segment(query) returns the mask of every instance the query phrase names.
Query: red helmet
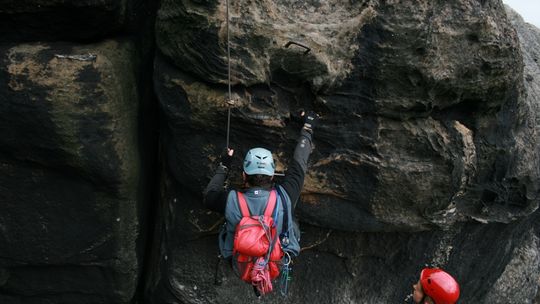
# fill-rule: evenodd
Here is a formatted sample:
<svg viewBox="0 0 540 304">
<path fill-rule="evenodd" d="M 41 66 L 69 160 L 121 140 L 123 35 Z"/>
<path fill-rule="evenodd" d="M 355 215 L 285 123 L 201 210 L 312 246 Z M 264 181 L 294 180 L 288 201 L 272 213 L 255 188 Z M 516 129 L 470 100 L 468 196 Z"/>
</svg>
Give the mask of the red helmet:
<svg viewBox="0 0 540 304">
<path fill-rule="evenodd" d="M 424 293 L 435 301 L 436 304 L 454 304 L 458 300 L 460 292 L 458 283 L 449 273 L 437 268 L 424 268 L 421 273 L 420 280 Z"/>
</svg>

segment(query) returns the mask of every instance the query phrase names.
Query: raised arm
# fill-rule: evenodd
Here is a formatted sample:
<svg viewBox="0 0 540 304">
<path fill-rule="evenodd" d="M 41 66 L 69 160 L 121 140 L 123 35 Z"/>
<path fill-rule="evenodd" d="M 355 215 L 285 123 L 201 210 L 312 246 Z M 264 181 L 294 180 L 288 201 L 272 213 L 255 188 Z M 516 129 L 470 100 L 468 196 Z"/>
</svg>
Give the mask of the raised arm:
<svg viewBox="0 0 540 304">
<path fill-rule="evenodd" d="M 314 128 L 318 119 L 318 115 L 312 111 L 307 113 L 303 114 L 304 120 L 304 124 L 300 132 L 295 149 L 293 158 L 290 163 L 283 181 L 282 186 L 288 194 L 291 200 L 293 211 L 295 207 L 302 189 L 303 185 L 309 157 L 313 147 L 312 140 Z"/>
<path fill-rule="evenodd" d="M 204 196 L 203 201 L 205 207 L 211 210 L 224 214 L 227 198 L 227 192 L 224 188 L 224 184 L 227 178 L 229 169 L 232 161 L 234 150 L 227 148 L 227 151 L 223 153 L 221 157 L 221 161 L 216 170 L 214 175 L 208 184 L 206 188 L 203 193 Z"/>
</svg>

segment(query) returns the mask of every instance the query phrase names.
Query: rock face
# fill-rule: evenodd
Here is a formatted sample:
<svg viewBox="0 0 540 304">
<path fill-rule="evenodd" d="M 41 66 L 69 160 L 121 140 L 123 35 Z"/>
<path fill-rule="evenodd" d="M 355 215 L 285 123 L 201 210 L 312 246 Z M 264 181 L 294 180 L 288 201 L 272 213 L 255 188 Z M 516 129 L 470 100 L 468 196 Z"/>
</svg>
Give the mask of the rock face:
<svg viewBox="0 0 540 304">
<path fill-rule="evenodd" d="M 237 102 L 232 110 L 231 146 L 238 150 L 236 171 L 240 171 L 240 160 L 247 149 L 256 145 L 271 148 L 278 160 L 278 168 L 286 169 L 298 127 L 291 114 L 300 108 L 313 108 L 323 116 L 315 134 L 315 149 L 297 215 L 303 226 L 303 252 L 295 267 L 295 283 L 288 297 L 295 303 L 390 303 L 404 301 L 424 264 L 441 266 L 454 273 L 462 285 L 462 302 L 489 303 L 530 302 L 536 293 L 538 276 L 537 219 L 539 176 L 538 111 L 537 82 L 526 75 L 531 41 L 523 41 L 538 31 L 533 28 L 519 34 L 499 1 L 416 2 L 374 1 L 346 4 L 337 1 L 307 2 L 235 1 L 230 8 L 232 92 Z M 224 2 L 163 1 L 157 16 L 156 34 L 159 53 L 155 63 L 154 82 L 164 120 L 161 143 L 164 156 L 160 231 L 163 232 L 146 298 L 150 303 L 252 303 L 252 290 L 238 281 L 226 266 L 217 267 L 219 286 L 214 285 L 216 240 L 213 234 L 221 224 L 219 215 L 209 214 L 201 207 L 199 194 L 212 174 L 212 164 L 225 144 L 227 113 L 227 29 Z M 289 40 L 309 47 L 309 53 L 297 45 L 285 46 Z M 268 304 L 282 301 L 278 295 L 264 299 Z M 231 183 L 240 182 L 236 174 Z"/>
<path fill-rule="evenodd" d="M 503 6 L 501 1 L 458 0 L 454 1 L 288 1 L 248 0 L 229 1 L 230 24 L 226 24 L 226 0 L 160 0 L 159 9 L 149 1 L 75 1 L 7 0 L 0 8 L 0 216 L 0 303 L 253 303 L 252 288 L 237 279 L 228 265 L 217 263 L 217 232 L 224 218 L 203 208 L 202 192 L 213 173 L 219 153 L 226 146 L 228 109 L 231 113 L 230 146 L 236 150 L 230 184 L 239 185 L 243 153 L 258 145 L 273 150 L 278 171 L 286 171 L 300 126 L 295 114 L 301 109 L 313 109 L 322 116 L 314 135 L 315 145 L 296 215 L 302 229 L 302 253 L 294 263 L 293 280 L 287 301 L 294 303 L 398 303 L 410 300 L 411 287 L 424 265 L 442 266 L 461 282 L 461 303 L 534 303 L 540 276 L 539 226 L 540 126 L 540 31 Z M 231 46 L 231 92 L 235 103 L 230 109 L 228 104 L 227 35 Z M 284 300 L 277 292 L 260 301 L 279 304 Z M 159 131 L 153 128 L 159 110 Z M 154 66 L 145 70 L 151 56 Z"/>
<path fill-rule="evenodd" d="M 237 145 L 262 143 L 277 148 L 278 155 L 290 149 L 290 145 L 278 146 L 286 139 L 288 114 L 301 106 L 315 108 L 323 115 L 323 123 L 317 134 L 319 144 L 309 175 L 301 211 L 309 222 L 327 227 L 354 231 L 407 230 L 424 230 L 433 225 L 444 227 L 468 218 L 484 221 L 508 222 L 530 213 L 538 208 L 538 169 L 528 165 L 538 154 L 537 142 L 528 140 L 537 136 L 530 113 L 538 106 L 522 99 L 522 67 L 517 35 L 507 20 L 501 4 L 464 1 L 454 4 L 365 3 L 356 7 L 341 6 L 329 0 L 326 4 L 307 3 L 287 9 L 270 1 L 240 2 L 231 7 L 232 63 L 235 84 L 234 92 L 241 99 L 233 113 L 234 127 L 239 128 L 232 140 Z M 226 82 L 226 61 L 223 6 L 216 2 L 194 5 L 187 2 L 163 1 L 157 22 L 159 49 L 186 75 L 169 76 L 167 81 L 158 67 L 157 91 L 184 91 L 169 102 L 166 97 L 159 98 L 168 112 L 175 111 L 188 128 L 196 129 L 200 127 L 222 135 L 225 107 L 222 96 L 226 96 L 225 87 L 208 84 Z M 314 47 L 308 54 L 283 46 L 290 33 L 302 33 L 302 44 Z M 248 124 L 260 137 L 254 142 L 245 134 Z M 319 80 L 313 80 L 302 66 L 312 67 Z M 355 50 L 346 56 L 335 49 L 346 46 Z M 338 56 L 349 69 L 333 66 L 338 60 L 331 56 Z M 178 181 L 194 178 L 192 172 L 181 170 L 187 175 Z M 321 41 L 334 41 L 331 47 L 320 47 Z M 203 167 L 207 162 L 199 160 L 188 164 Z M 214 43 L 193 37 L 215 37 Z M 223 145 L 217 140 L 206 140 L 206 144 Z M 330 10 L 334 13 L 327 18 L 318 18 Z M 329 209 L 335 210 L 334 216 L 324 213 Z M 338 20 L 355 20 L 354 25 Z M 275 67 L 274 61 L 280 61 L 284 66 Z M 267 22 L 255 22 L 253 18 L 262 18 Z"/>
<path fill-rule="evenodd" d="M 0 258 L 1 288 L 0 302 L 6 303 L 41 303 L 128 303 L 134 296 L 141 267 L 141 252 L 138 247 L 141 202 L 143 191 L 138 189 L 142 180 L 137 126 L 139 104 L 135 72 L 137 63 L 135 45 L 128 41 L 110 41 L 84 46 L 65 43 L 4 44 L 1 48 L 0 79 L 0 121 L 1 139 L 0 175 L 2 211 L 0 215 Z"/>
</svg>

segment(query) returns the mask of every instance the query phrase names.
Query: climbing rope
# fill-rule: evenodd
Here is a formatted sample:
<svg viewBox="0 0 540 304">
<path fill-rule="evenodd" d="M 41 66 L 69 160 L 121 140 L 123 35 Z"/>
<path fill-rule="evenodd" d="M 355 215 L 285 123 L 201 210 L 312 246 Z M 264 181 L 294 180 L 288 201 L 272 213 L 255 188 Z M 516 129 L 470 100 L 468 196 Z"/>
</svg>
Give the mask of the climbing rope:
<svg viewBox="0 0 540 304">
<path fill-rule="evenodd" d="M 226 148 L 229 148 L 230 124 L 231 116 L 231 106 L 233 103 L 232 99 L 231 86 L 231 75 L 230 52 L 230 40 L 229 17 L 229 0 L 226 0 L 226 19 L 227 41 L 227 54 L 228 76 L 228 102 L 227 100 L 228 106 L 227 124 L 226 141 Z"/>
<path fill-rule="evenodd" d="M 268 267 L 268 260 L 263 257 L 259 257 L 256 261 L 251 271 L 251 275 L 252 285 L 256 287 L 260 294 L 263 295 L 267 294 L 273 291 L 273 288 Z"/>
</svg>

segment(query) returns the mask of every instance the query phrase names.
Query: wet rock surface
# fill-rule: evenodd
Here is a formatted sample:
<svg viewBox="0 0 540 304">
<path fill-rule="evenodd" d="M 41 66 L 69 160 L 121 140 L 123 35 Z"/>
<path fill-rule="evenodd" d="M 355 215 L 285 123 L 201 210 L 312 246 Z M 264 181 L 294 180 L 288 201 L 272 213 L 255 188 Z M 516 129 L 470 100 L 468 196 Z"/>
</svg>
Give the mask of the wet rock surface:
<svg viewBox="0 0 540 304">
<path fill-rule="evenodd" d="M 226 1 L 160 1 L 158 8 L 145 1 L 29 1 L 7 1 L 0 11 L 0 196 L 0 303 L 253 303 L 253 289 L 236 278 L 229 266 L 217 260 L 217 232 L 224 218 L 203 208 L 202 192 L 226 143 L 227 113 L 231 113 L 230 144 L 236 151 L 229 185 L 241 184 L 241 157 L 250 147 L 261 146 L 273 150 L 279 172 L 286 171 L 301 126 L 297 116 L 300 109 L 313 109 L 321 115 L 304 189 L 296 213 L 302 232 L 302 253 L 295 261 L 288 301 L 298 303 L 404 303 L 423 266 L 442 266 L 460 281 L 462 303 L 531 303 L 537 294 L 540 265 L 538 241 L 540 94 L 539 31 L 497 1 L 303 1 L 231 1 L 229 9 L 233 107 L 226 103 L 228 93 Z M 282 303 L 278 292 L 263 299 L 261 303 Z"/>
</svg>

